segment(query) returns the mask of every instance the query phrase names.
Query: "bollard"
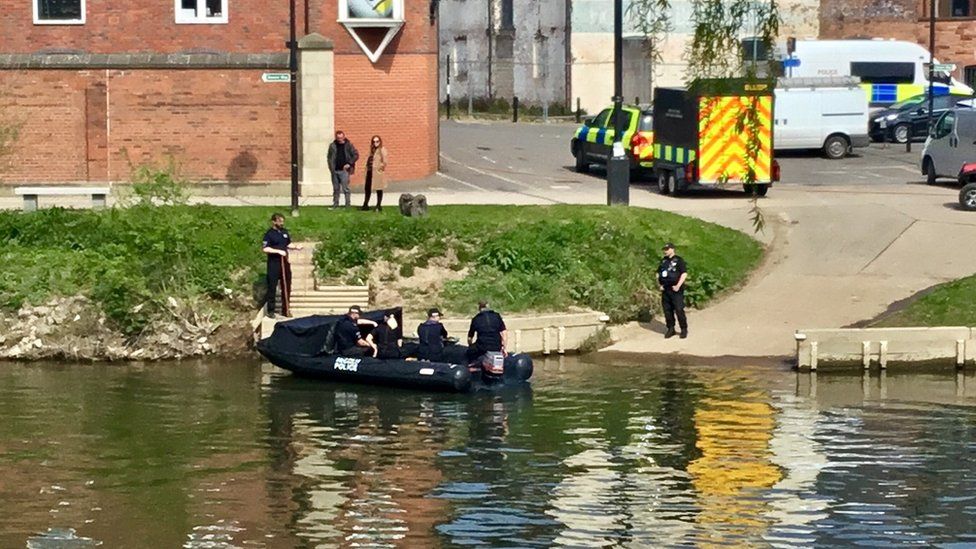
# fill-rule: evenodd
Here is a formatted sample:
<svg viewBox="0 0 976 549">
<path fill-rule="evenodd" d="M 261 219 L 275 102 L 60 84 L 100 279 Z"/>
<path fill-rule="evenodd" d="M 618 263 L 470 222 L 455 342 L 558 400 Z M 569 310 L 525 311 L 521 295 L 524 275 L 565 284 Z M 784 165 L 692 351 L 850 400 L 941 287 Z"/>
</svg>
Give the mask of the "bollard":
<svg viewBox="0 0 976 549">
<path fill-rule="evenodd" d="M 517 96 L 515 96 L 512 103 L 513 113 L 513 123 L 518 123 L 519 105 L 519 100 Z"/>
<path fill-rule="evenodd" d="M 909 137 L 907 141 L 906 142 L 906 153 L 910 153 L 912 152 L 911 141 L 911 135 L 909 135 Z"/>
<path fill-rule="evenodd" d="M 546 123 L 548 122 L 548 112 L 549 106 L 547 101 L 543 106 L 543 122 Z"/>
<path fill-rule="evenodd" d="M 640 100 L 639 96 L 635 96 L 635 100 L 634 105 L 636 106 L 640 105 Z"/>
<path fill-rule="evenodd" d="M 543 354 L 546 355 L 552 354 L 551 353 L 550 332 L 548 327 L 542 329 L 543 345 Z"/>
<path fill-rule="evenodd" d="M 473 117 L 473 97 L 471 93 L 469 93 L 468 96 L 468 100 L 467 104 L 468 110 L 468 115 L 469 117 Z"/>
<path fill-rule="evenodd" d="M 576 101 L 575 122 L 578 124 L 582 122 L 581 100 L 577 96 Z"/>
<path fill-rule="evenodd" d="M 557 353 L 561 355 L 565 353 L 566 330 L 565 326 L 558 326 L 557 347 Z"/>
</svg>

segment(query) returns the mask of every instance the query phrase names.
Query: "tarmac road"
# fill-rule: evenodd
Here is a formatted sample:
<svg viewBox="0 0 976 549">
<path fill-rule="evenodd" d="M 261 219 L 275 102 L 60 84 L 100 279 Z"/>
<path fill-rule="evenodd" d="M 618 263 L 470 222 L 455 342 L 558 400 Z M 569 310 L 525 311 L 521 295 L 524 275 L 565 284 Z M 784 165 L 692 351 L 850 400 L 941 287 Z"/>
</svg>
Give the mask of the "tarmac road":
<svg viewBox="0 0 976 549">
<path fill-rule="evenodd" d="M 402 185 L 405 191 L 420 192 L 428 189 L 438 191 L 501 191 L 535 196 L 550 191 L 571 192 L 605 184 L 605 169 L 594 165 L 590 174 L 578 174 L 574 169 L 569 143 L 578 125 L 563 123 L 539 124 L 528 123 L 443 121 L 441 125 L 441 170 L 437 177 Z M 853 156 L 839 160 L 827 160 L 817 151 L 780 151 L 776 156 L 781 164 L 783 180 L 779 185 L 829 186 L 836 185 L 863 185 L 923 182 L 918 166 L 922 144 L 916 142 L 911 153 L 905 152 L 904 146 L 873 144 L 869 148 L 857 149 Z M 634 186 L 651 188 L 652 181 L 639 181 Z"/>
</svg>

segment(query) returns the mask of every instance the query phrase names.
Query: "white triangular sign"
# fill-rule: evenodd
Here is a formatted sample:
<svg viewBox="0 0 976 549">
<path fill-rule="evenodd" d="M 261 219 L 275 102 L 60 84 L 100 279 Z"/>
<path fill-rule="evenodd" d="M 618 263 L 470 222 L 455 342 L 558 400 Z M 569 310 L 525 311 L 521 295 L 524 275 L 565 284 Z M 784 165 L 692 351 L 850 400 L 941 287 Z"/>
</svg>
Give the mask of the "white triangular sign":
<svg viewBox="0 0 976 549">
<path fill-rule="evenodd" d="M 386 25 L 379 25 L 373 24 L 344 22 L 343 24 L 347 30 L 367 56 L 372 63 L 376 63 L 387 47 L 402 27 L 404 23 L 401 21 Z M 370 29 L 385 28 L 386 34 L 375 49 L 371 49 L 365 42 L 359 34 L 357 28 L 366 28 Z"/>
</svg>

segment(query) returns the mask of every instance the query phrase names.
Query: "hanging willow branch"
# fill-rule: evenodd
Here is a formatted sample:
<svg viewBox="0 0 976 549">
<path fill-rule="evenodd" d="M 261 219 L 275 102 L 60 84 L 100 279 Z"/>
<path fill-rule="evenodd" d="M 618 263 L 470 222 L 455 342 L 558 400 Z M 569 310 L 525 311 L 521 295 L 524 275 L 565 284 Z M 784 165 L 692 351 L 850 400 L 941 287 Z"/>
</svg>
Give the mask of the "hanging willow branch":
<svg viewBox="0 0 976 549">
<path fill-rule="evenodd" d="M 776 0 L 761 1 L 747 0 L 689 0 L 691 7 L 692 39 L 685 54 L 688 65 L 687 81 L 738 78 L 760 81 L 758 66 L 746 62 L 741 54 L 741 39 L 752 29 L 751 35 L 770 52 L 779 30 L 779 7 Z M 631 0 L 628 12 L 632 25 L 645 36 L 648 57 L 655 63 L 662 59 L 661 43 L 674 28 L 671 0 Z M 748 135 L 747 153 L 753 159 L 762 146 L 759 138 L 760 120 L 757 101 L 753 101 L 741 115 L 735 127 L 736 131 Z M 762 231 L 765 224 L 758 202 L 758 197 L 753 197 L 751 215 L 756 232 Z M 746 185 L 755 184 L 756 174 L 753 163 L 747 161 Z M 766 74 L 775 74 L 771 55 Z"/>
</svg>

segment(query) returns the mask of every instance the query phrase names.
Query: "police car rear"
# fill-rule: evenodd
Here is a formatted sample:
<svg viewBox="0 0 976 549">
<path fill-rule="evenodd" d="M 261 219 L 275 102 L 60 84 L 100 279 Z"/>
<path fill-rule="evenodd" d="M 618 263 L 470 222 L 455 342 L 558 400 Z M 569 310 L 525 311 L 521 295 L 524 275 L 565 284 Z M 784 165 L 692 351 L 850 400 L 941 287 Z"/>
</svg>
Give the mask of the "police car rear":
<svg viewBox="0 0 976 549">
<path fill-rule="evenodd" d="M 606 164 L 611 155 L 615 133 L 614 126 L 613 107 L 602 110 L 596 117 L 585 120 L 583 125 L 576 131 L 571 141 L 571 152 L 575 158 L 575 170 L 581 173 L 587 173 L 591 164 Z M 625 117 L 625 131 L 622 137 L 631 165 L 632 176 L 639 177 L 644 170 L 650 170 L 653 166 L 653 119 L 651 110 L 633 106 L 625 106 L 623 110 Z"/>
</svg>

